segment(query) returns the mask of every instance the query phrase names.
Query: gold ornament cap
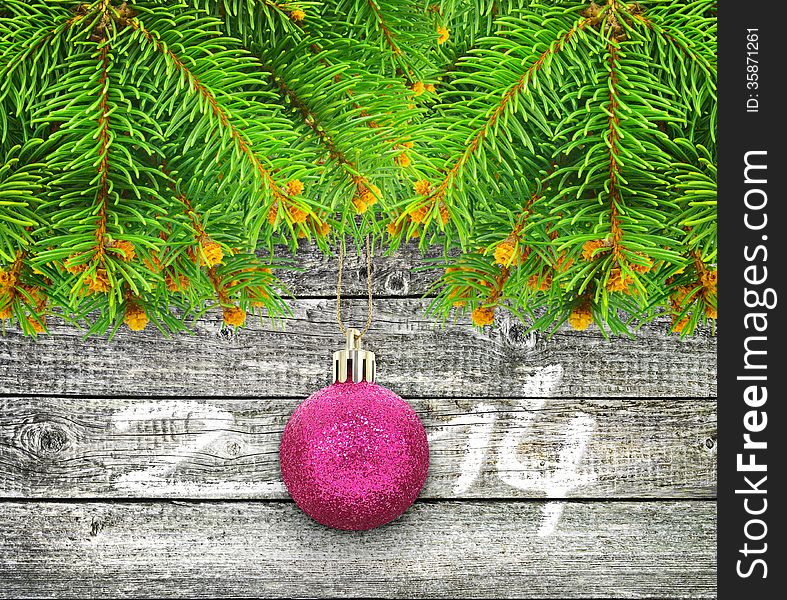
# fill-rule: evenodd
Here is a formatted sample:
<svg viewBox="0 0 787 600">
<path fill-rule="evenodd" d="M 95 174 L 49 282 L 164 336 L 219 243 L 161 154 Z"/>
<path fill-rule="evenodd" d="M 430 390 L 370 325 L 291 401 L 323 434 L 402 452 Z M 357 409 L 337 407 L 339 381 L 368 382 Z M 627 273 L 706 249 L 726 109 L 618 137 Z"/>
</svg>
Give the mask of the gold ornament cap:
<svg viewBox="0 0 787 600">
<path fill-rule="evenodd" d="M 334 352 L 333 357 L 333 383 L 357 382 L 365 381 L 372 384 L 375 380 L 376 374 L 375 353 L 361 349 L 361 333 L 356 329 L 347 328 L 347 344 L 345 349 Z"/>
</svg>

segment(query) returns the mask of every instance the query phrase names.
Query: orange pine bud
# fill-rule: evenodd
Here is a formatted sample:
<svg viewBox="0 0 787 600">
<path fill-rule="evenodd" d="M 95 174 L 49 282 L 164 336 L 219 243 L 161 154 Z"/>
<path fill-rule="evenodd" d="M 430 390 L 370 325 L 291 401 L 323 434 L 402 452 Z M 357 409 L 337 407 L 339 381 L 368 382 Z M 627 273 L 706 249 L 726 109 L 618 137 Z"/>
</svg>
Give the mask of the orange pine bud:
<svg viewBox="0 0 787 600">
<path fill-rule="evenodd" d="M 518 263 L 518 257 L 513 256 L 516 250 L 516 244 L 509 238 L 498 244 L 495 249 L 494 256 L 496 263 L 502 266 L 508 266 L 513 263 Z"/>
<path fill-rule="evenodd" d="M 689 316 L 686 315 L 679 319 L 678 319 L 676 314 L 673 318 L 673 322 L 671 327 L 671 331 L 677 333 L 681 334 L 687 331 L 690 320 Z"/>
<path fill-rule="evenodd" d="M 368 208 L 366 204 L 360 197 L 356 196 L 352 198 L 352 203 L 355 208 L 357 213 L 360 214 L 365 213 Z"/>
<path fill-rule="evenodd" d="M 710 291 L 715 293 L 717 288 L 717 271 L 716 269 L 704 271 L 700 276 L 700 282 L 702 283 L 703 287 Z"/>
<path fill-rule="evenodd" d="M 8 319 L 12 317 L 13 312 L 12 308 L 12 304 L 10 303 L 0 306 L 0 320 Z"/>
<path fill-rule="evenodd" d="M 116 249 L 120 251 L 117 255 L 125 262 L 130 262 L 136 257 L 134 245 L 131 242 L 123 240 L 115 240 L 109 244 L 109 248 Z"/>
<path fill-rule="evenodd" d="M 16 278 L 12 272 L 5 271 L 0 268 L 0 292 L 2 292 L 15 286 Z"/>
<path fill-rule="evenodd" d="M 431 183 L 427 180 L 419 180 L 414 183 L 414 189 L 417 194 L 425 196 L 429 194 L 431 190 Z"/>
<path fill-rule="evenodd" d="M 45 315 L 41 315 L 37 318 L 31 315 L 27 317 L 27 321 L 35 333 L 41 333 L 45 331 L 46 317 Z"/>
<path fill-rule="evenodd" d="M 323 237 L 327 236 L 331 229 L 330 224 L 325 221 L 319 221 L 317 225 L 318 234 Z"/>
<path fill-rule="evenodd" d="M 278 204 L 274 202 L 270 208 L 268 214 L 267 219 L 270 225 L 274 225 L 276 221 L 278 214 Z"/>
<path fill-rule="evenodd" d="M 393 159 L 400 167 L 405 168 L 411 164 L 411 160 L 406 152 L 403 152 Z"/>
<path fill-rule="evenodd" d="M 564 272 L 570 268 L 573 264 L 573 259 L 567 259 L 564 252 L 558 258 L 556 262 L 555 269 L 560 273 Z"/>
<path fill-rule="evenodd" d="M 602 240 L 592 240 L 584 243 L 583 246 L 582 256 L 584 260 L 591 261 L 598 257 L 598 253 L 595 251 L 606 246 L 606 243 Z"/>
<path fill-rule="evenodd" d="M 420 205 L 409 212 L 410 216 L 413 222 L 418 223 L 423 223 L 426 219 L 429 212 L 429 207 L 426 205 Z"/>
<path fill-rule="evenodd" d="M 171 292 L 181 292 L 187 290 L 190 284 L 190 280 L 186 275 L 182 274 L 175 276 L 174 272 L 166 272 L 164 279 L 167 290 Z"/>
<path fill-rule="evenodd" d="M 572 328 L 579 331 L 587 329 L 593 321 L 592 309 L 589 303 L 583 303 L 573 308 L 572 312 L 569 316 L 568 321 Z"/>
<path fill-rule="evenodd" d="M 151 260 L 143 259 L 143 263 L 147 269 L 148 269 L 152 272 L 156 273 L 160 271 L 161 263 L 158 253 L 154 251 L 151 255 Z"/>
<path fill-rule="evenodd" d="M 633 278 L 629 275 L 623 272 L 619 267 L 616 267 L 611 270 L 607 283 L 607 290 L 614 292 L 629 292 L 629 287 L 633 282 Z"/>
<path fill-rule="evenodd" d="M 531 276 L 528 280 L 528 286 L 532 289 L 538 291 L 548 291 L 552 284 L 552 275 L 549 271 L 539 274 L 538 273 Z"/>
<path fill-rule="evenodd" d="M 473 311 L 471 316 L 473 324 L 480 327 L 492 324 L 494 321 L 495 307 L 478 307 Z"/>
<path fill-rule="evenodd" d="M 361 194 L 360 199 L 366 206 L 367 208 L 376 204 L 381 193 L 380 188 L 372 184 L 368 184 L 367 189 Z"/>
<path fill-rule="evenodd" d="M 240 326 L 244 324 L 246 317 L 246 312 L 237 306 L 223 307 L 223 320 L 225 325 Z"/>
<path fill-rule="evenodd" d="M 208 267 L 212 267 L 223 262 L 223 252 L 221 246 L 210 238 L 204 235 L 200 240 L 201 253 Z"/>
<path fill-rule="evenodd" d="M 298 195 L 302 193 L 304 188 L 304 184 L 298 179 L 292 179 L 285 187 L 285 191 L 290 195 Z"/>
<path fill-rule="evenodd" d="M 450 219 L 450 214 L 448 208 L 443 203 L 439 203 L 438 210 L 441 222 L 443 225 L 447 225 Z"/>
<path fill-rule="evenodd" d="M 653 264 L 651 260 L 645 255 L 641 253 L 637 253 L 638 256 L 644 259 L 644 264 L 640 264 L 631 262 L 630 261 L 629 266 L 634 272 L 642 274 L 649 272 L 653 268 Z"/>
<path fill-rule="evenodd" d="M 248 294 L 249 298 L 252 302 L 252 306 L 256 308 L 265 307 L 265 302 L 270 296 L 264 291 L 262 287 L 254 287 L 248 290 Z"/>
<path fill-rule="evenodd" d="M 308 213 L 296 206 L 293 206 L 290 211 L 291 216 L 293 223 L 305 223 L 308 217 Z"/>
<path fill-rule="evenodd" d="M 131 299 L 128 299 L 124 318 L 124 322 L 132 331 L 140 331 L 144 329 L 148 322 L 148 317 L 143 306 Z"/>
<path fill-rule="evenodd" d="M 26 300 L 24 301 L 30 302 L 35 305 L 38 311 L 42 311 L 47 304 L 48 300 L 41 288 L 34 286 L 22 284 L 19 288 L 23 291 L 18 294 Z"/>
<path fill-rule="evenodd" d="M 87 277 L 84 281 L 85 284 L 89 293 L 106 293 L 110 291 L 111 287 L 106 269 L 102 268 L 97 268 L 94 274 Z"/>
<path fill-rule="evenodd" d="M 449 31 L 446 27 L 442 26 L 438 26 L 437 28 L 438 40 L 437 40 L 440 45 L 446 42 L 450 37 Z"/>
<path fill-rule="evenodd" d="M 87 269 L 87 263 L 75 264 L 74 261 L 78 260 L 80 256 L 79 254 L 73 254 L 67 258 L 64 264 L 66 269 L 69 273 L 76 274 L 83 272 Z"/>
<path fill-rule="evenodd" d="M 453 300 L 452 305 L 455 307 L 460 308 L 465 306 L 468 295 L 468 290 L 460 288 L 455 288 L 449 292 L 447 296 L 447 300 Z M 448 269 L 445 271 L 448 272 Z"/>
</svg>

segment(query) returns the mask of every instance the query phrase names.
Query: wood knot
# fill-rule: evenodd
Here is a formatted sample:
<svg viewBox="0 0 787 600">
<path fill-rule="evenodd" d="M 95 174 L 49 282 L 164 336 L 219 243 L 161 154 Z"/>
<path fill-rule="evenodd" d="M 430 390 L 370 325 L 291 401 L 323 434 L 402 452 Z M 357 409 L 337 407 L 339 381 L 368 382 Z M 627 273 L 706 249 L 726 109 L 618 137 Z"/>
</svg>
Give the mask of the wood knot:
<svg viewBox="0 0 787 600">
<path fill-rule="evenodd" d="M 25 424 L 21 430 L 20 438 L 21 444 L 24 449 L 37 457 L 46 459 L 55 457 L 67 449 L 70 444 L 72 436 L 68 429 L 61 424 L 48 421 Z"/>
<path fill-rule="evenodd" d="M 359 284 L 363 283 L 362 284 L 365 291 L 368 274 L 366 265 L 354 271 L 356 280 Z M 376 270 L 373 264 L 370 270 L 374 281 L 375 272 Z"/>
<path fill-rule="evenodd" d="M 89 534 L 92 538 L 99 534 L 104 527 L 104 522 L 99 518 L 94 517 L 91 519 L 90 532 Z"/>
<path fill-rule="evenodd" d="M 386 292 L 393 295 L 405 295 L 409 292 L 410 274 L 406 271 L 394 271 L 386 277 L 384 285 Z"/>
<path fill-rule="evenodd" d="M 239 334 L 240 330 L 235 327 L 231 325 L 228 325 L 222 322 L 217 333 L 217 337 L 222 340 L 232 340 L 237 338 Z"/>
<path fill-rule="evenodd" d="M 497 320 L 497 324 L 504 339 L 507 344 L 513 347 L 528 350 L 532 350 L 537 346 L 538 337 L 535 332 L 528 332 L 528 327 L 517 318 L 506 312 L 502 312 Z"/>
<path fill-rule="evenodd" d="M 242 448 L 241 444 L 238 440 L 232 439 L 228 439 L 225 444 L 225 452 L 228 457 L 233 458 L 239 456 Z"/>
</svg>

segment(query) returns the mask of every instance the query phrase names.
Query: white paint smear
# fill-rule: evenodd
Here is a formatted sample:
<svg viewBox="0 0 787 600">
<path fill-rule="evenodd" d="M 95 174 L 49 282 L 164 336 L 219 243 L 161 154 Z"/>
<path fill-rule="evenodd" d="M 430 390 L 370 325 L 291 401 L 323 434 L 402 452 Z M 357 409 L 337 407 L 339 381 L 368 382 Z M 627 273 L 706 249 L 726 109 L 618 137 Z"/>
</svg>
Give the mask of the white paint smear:
<svg viewBox="0 0 787 600">
<path fill-rule="evenodd" d="M 592 417 L 583 413 L 578 413 L 570 422 L 565 435 L 565 441 L 559 451 L 557 462 L 552 469 L 534 463 L 532 459 L 528 462 L 523 462 L 516 451 L 526 433 L 530 432 L 538 410 L 545 406 L 546 400 L 539 399 L 523 403 L 526 410 L 518 424 L 522 429 L 510 431 L 505 435 L 498 452 L 499 474 L 502 481 L 520 490 L 542 492 L 549 498 L 565 498 L 569 492 L 594 481 L 597 477 L 591 473 L 579 473 L 578 468 L 597 424 Z M 542 509 L 542 523 L 537 534 L 544 536 L 552 534 L 561 515 L 565 502 L 549 502 Z"/>
<path fill-rule="evenodd" d="M 235 423 L 234 414 L 213 405 L 191 401 L 166 400 L 131 405 L 115 414 L 113 418 L 115 429 L 120 432 L 130 432 L 143 429 L 158 420 L 171 426 L 182 420 L 182 431 L 188 431 L 193 421 L 200 421 L 207 432 L 197 435 L 191 443 L 183 444 L 160 458 L 165 464 L 124 473 L 115 479 L 115 486 L 120 490 L 148 494 L 160 491 L 162 496 L 196 496 L 209 497 L 221 494 L 248 496 L 268 496 L 281 494 L 286 491 L 282 481 L 264 482 L 232 482 L 202 483 L 195 481 L 182 481 L 173 476 L 177 466 L 189 456 L 197 452 L 204 452 Z"/>
<path fill-rule="evenodd" d="M 562 365 L 550 365 L 542 368 L 534 374 L 524 378 L 522 390 L 522 396 L 531 397 L 551 397 L 554 393 L 554 391 L 561 381 L 564 371 Z"/>
<path fill-rule="evenodd" d="M 118 432 L 142 431 L 161 420 L 161 430 L 172 429 L 182 420 L 182 431 L 188 431 L 192 420 L 200 421 L 206 431 L 187 444 L 183 444 L 162 459 L 166 464 L 125 473 L 115 480 L 116 488 L 130 492 L 151 494 L 159 490 L 162 496 L 208 497 L 222 495 L 269 497 L 287 492 L 281 481 L 261 482 L 239 482 L 227 481 L 212 483 L 179 480 L 174 475 L 178 465 L 190 455 L 207 449 L 235 423 L 232 413 L 212 405 L 191 401 L 166 400 L 132 405 L 115 414 L 113 424 Z M 595 481 L 595 475 L 577 472 L 596 424 L 592 417 L 578 412 L 569 423 L 555 465 L 536 464 L 534 459 L 519 456 L 518 449 L 527 435 L 532 435 L 534 419 L 544 416 L 543 409 L 562 379 L 563 369 L 561 365 L 550 365 L 523 379 L 522 393 L 526 398 L 518 402 L 519 413 L 506 424 L 509 428 L 504 434 L 497 452 L 497 476 L 505 483 L 520 490 L 541 492 L 549 499 L 565 498 L 572 490 Z M 466 493 L 478 479 L 488 455 L 498 413 L 507 409 L 484 402 L 473 406 L 469 413 L 457 416 L 429 434 L 430 442 L 459 435 L 467 436 L 463 456 L 453 490 L 455 494 Z M 558 500 L 544 503 L 538 535 L 546 536 L 554 533 L 566 503 Z"/>
<path fill-rule="evenodd" d="M 453 487 L 453 493 L 461 493 L 467 491 L 477 479 L 482 469 L 490 443 L 496 417 L 497 408 L 490 404 L 480 403 L 472 408 L 470 412 L 453 418 L 443 426 L 430 432 L 429 437 L 430 443 L 438 439 L 444 438 L 457 431 L 466 432 L 467 440 L 463 458 L 459 468 L 459 476 Z"/>
<path fill-rule="evenodd" d="M 551 365 L 526 378 L 524 384 L 524 396 L 532 396 L 519 402 L 522 411 L 513 422 L 513 428 L 505 434 L 498 450 L 498 475 L 503 482 L 522 491 L 534 491 L 544 493 L 547 498 L 565 498 L 569 492 L 595 480 L 595 474 L 578 474 L 578 466 L 583 458 L 596 424 L 592 417 L 583 413 L 578 413 L 569 424 L 564 443 L 559 451 L 558 459 L 553 469 L 543 469 L 541 465 L 525 464 L 519 458 L 518 449 L 525 436 L 532 433 L 534 421 L 545 406 L 562 379 L 563 369 L 561 365 Z M 566 503 L 551 501 L 542 506 L 542 518 L 537 534 L 541 536 L 551 535 L 555 530 Z"/>
</svg>

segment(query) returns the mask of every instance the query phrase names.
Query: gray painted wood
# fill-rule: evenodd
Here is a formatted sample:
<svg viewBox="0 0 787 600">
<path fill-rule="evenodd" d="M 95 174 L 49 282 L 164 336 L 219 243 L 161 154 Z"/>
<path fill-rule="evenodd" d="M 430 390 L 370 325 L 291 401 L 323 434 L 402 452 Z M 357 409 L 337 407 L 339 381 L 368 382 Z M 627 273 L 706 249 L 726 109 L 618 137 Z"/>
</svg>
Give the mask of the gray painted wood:
<svg viewBox="0 0 787 600">
<path fill-rule="evenodd" d="M 114 340 L 84 339 L 74 328 L 53 322 L 52 335 L 33 341 L 12 330 L 0 338 L 0 404 L 0 597 L 334 597 L 715 598 L 715 531 L 716 449 L 716 339 L 703 335 L 683 341 L 667 334 L 665 320 L 645 326 L 634 339 L 605 340 L 595 328 L 581 333 L 565 328 L 552 338 L 525 333 L 521 323 L 504 314 L 493 331 L 475 332 L 466 319 L 444 328 L 423 314 L 429 300 L 420 299 L 439 272 L 416 271 L 420 254 L 412 247 L 373 262 L 376 321 L 364 343 L 379 354 L 380 382 L 406 397 L 421 415 L 430 435 L 432 465 L 422 499 L 396 523 L 367 533 L 336 532 L 316 525 L 285 499 L 276 458 L 280 431 L 299 399 L 327 384 L 331 352 L 343 344 L 334 320 L 336 260 L 304 246 L 297 255 L 301 272 L 278 270 L 291 292 L 302 298 L 291 302 L 293 314 L 277 328 L 260 322 L 236 333 L 224 328 L 215 313 L 196 323 L 195 335 L 120 332 Z M 364 323 L 365 259 L 352 254 L 347 259 L 344 292 L 350 322 Z"/>
<path fill-rule="evenodd" d="M 430 471 L 422 498 L 592 497 L 597 498 L 713 498 L 716 490 L 716 403 L 708 400 L 606 400 L 418 399 L 411 402 L 422 418 L 430 438 Z M 256 498 L 287 499 L 279 473 L 278 452 L 281 430 L 298 401 L 221 399 L 195 400 L 172 399 L 0 398 L 0 496 L 55 498 L 86 497 Z"/>
<path fill-rule="evenodd" d="M 578 332 L 565 327 L 552 337 L 524 333 L 525 327 L 515 318 L 502 312 L 496 329 L 474 331 L 467 320 L 443 326 L 424 315 L 428 299 L 380 299 L 374 303 L 375 321 L 363 342 L 378 354 L 379 381 L 407 397 L 517 397 L 537 395 L 526 382 L 546 366 L 560 366 L 564 374 L 551 395 L 566 397 L 714 397 L 716 392 L 716 339 L 705 334 L 683 340 L 667 333 L 667 322 L 658 321 L 641 328 L 636 338 L 604 339 L 596 328 Z M 127 395 L 304 397 L 328 383 L 331 353 L 343 345 L 335 319 L 335 299 L 292 300 L 292 316 L 275 327 L 266 322 L 250 321 L 248 328 L 236 332 L 223 328 L 220 315 L 210 315 L 196 324 L 195 335 L 180 334 L 167 339 L 154 329 L 134 333 L 123 327 L 112 341 L 94 337 L 86 340 L 71 326 L 52 322 L 51 335 L 32 340 L 12 329 L 0 342 L 0 393 L 25 394 Z M 359 300 L 349 304 L 348 323 L 364 323 L 365 303 Z"/>
<path fill-rule="evenodd" d="M 5 533 L 0 549 L 0 597 L 239 597 L 348 597 L 455 598 L 476 597 L 547 598 L 607 597 L 618 598 L 715 598 L 716 588 L 715 502 L 568 502 L 553 532 L 543 530 L 546 505 L 540 502 L 442 502 L 419 502 L 391 525 L 367 532 L 341 532 L 320 527 L 289 503 L 244 502 L 222 503 L 5 503 L 0 514 L 0 530 Z"/>
<path fill-rule="evenodd" d="M 433 268 L 429 260 L 444 256 L 440 248 L 431 248 L 423 255 L 415 243 L 402 245 L 395 253 L 385 256 L 373 250 L 372 269 L 372 288 L 375 296 L 407 296 L 416 297 L 424 295 L 442 274 L 442 270 Z M 292 256 L 287 248 L 277 248 L 277 260 L 284 266 L 289 264 L 298 268 L 276 268 L 275 273 L 294 297 L 335 297 L 337 280 L 338 259 L 336 255 L 325 255 L 312 244 L 303 242 L 296 255 Z M 342 283 L 342 296 L 347 297 L 365 297 L 367 293 L 367 267 L 365 251 L 360 253 L 348 241 L 348 251 L 346 255 Z"/>
</svg>

